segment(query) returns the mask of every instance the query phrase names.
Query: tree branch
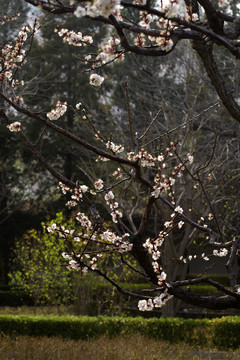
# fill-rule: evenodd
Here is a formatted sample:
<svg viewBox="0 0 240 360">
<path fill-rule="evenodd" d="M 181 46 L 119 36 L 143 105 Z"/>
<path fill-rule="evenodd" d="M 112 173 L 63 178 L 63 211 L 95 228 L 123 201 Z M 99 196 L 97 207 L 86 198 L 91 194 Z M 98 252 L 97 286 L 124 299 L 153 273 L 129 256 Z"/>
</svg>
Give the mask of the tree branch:
<svg viewBox="0 0 240 360">
<path fill-rule="evenodd" d="M 212 3 L 208 0 L 198 0 L 198 1 L 203 8 L 204 8 L 208 21 L 210 28 L 216 33 L 222 35 L 224 35 L 224 32 L 223 27 L 224 21 L 219 17 L 217 12 L 215 8 Z"/>
<path fill-rule="evenodd" d="M 236 276 L 233 270 L 233 266 L 236 256 L 238 249 L 239 251 L 240 245 L 240 236 L 233 238 L 233 243 L 228 261 L 226 265 L 227 271 L 228 269 L 229 277 L 230 281 L 233 288 L 237 286 L 237 281 Z"/>
<path fill-rule="evenodd" d="M 9 99 L 2 93 L 0 91 L 0 97 L 1 97 L 7 102 L 15 109 L 19 112 L 22 113 L 43 123 L 48 127 L 68 138 L 72 141 L 84 147 L 94 153 L 107 158 L 120 164 L 128 165 L 132 167 L 137 167 L 137 166 L 136 162 L 113 155 L 103 150 L 102 150 L 95 146 L 90 144 L 84 140 L 69 132 L 60 127 L 51 121 L 43 117 L 38 114 L 33 112 L 26 108 L 21 107 L 23 106 L 18 105 Z"/>
<path fill-rule="evenodd" d="M 208 75 L 221 100 L 223 104 L 229 112 L 233 117 L 235 119 L 240 123 L 240 107 L 234 99 L 231 92 L 227 87 L 219 71 L 216 63 L 213 57 L 212 50 L 212 45 L 207 44 L 203 41 L 193 41 L 193 48 L 195 49 L 202 60 Z"/>
</svg>

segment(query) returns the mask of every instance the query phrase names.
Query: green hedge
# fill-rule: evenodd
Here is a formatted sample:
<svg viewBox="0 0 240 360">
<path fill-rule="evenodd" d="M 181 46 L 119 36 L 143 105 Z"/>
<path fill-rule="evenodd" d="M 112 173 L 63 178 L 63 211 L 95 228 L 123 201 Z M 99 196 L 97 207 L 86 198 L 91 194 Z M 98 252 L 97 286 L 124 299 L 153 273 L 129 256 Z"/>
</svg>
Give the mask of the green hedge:
<svg viewBox="0 0 240 360">
<path fill-rule="evenodd" d="M 13 306 L 30 305 L 30 306 L 34 305 L 34 301 L 27 293 L 22 290 L 17 290 L 7 285 L 0 285 L 0 306 Z M 206 284 L 200 284 L 196 285 L 191 285 L 191 290 L 196 292 L 202 295 L 215 295 L 219 293 L 217 289 L 210 285 Z M 142 293 L 143 290 L 151 289 L 151 285 L 148 283 L 124 283 L 119 283 L 126 291 L 130 291 L 138 293 Z M 103 282 L 95 282 L 91 285 L 92 287 L 92 294 L 91 298 L 94 299 L 97 292 L 98 296 L 101 292 L 103 294 L 112 288 L 110 284 Z M 96 310 L 97 306 L 93 308 L 92 304 L 88 304 L 91 306 L 91 311 L 88 311 L 87 314 L 92 316 L 97 314 Z M 115 299 L 117 306 L 118 304 L 117 299 Z M 143 294 L 147 294 L 146 290 Z M 74 303 L 74 301 L 71 302 Z"/>
<path fill-rule="evenodd" d="M 190 290 L 204 296 L 204 295 L 209 296 L 216 296 L 218 294 L 222 294 L 222 292 L 214 287 L 210 285 L 204 285 L 198 284 L 196 285 L 186 286 L 183 288 L 188 289 L 190 288 Z"/>
<path fill-rule="evenodd" d="M 80 317 L 68 316 L 44 316 L 0 315 L 0 334 L 3 336 L 18 336 L 22 335 L 35 336 L 45 336 L 50 337 L 54 336 L 75 339 L 87 339 L 103 335 L 107 335 L 111 337 L 123 334 L 129 334 L 138 333 L 150 337 L 169 341 L 172 343 L 185 342 L 189 344 L 204 347 L 215 348 L 222 350 L 235 349 L 240 347 L 240 317 L 226 317 L 209 320 L 210 319 L 199 319 L 195 320 L 191 319 L 169 318 L 168 319 L 158 318 L 144 319 L 140 317 L 136 318 L 126 317 L 90 317 L 84 316 Z"/>
</svg>

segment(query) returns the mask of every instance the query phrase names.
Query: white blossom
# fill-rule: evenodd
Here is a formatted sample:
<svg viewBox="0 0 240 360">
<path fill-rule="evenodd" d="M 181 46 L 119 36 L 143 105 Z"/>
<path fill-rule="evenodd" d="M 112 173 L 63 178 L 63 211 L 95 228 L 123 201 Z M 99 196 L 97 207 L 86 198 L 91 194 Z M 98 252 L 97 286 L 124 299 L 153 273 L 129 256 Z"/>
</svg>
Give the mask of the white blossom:
<svg viewBox="0 0 240 360">
<path fill-rule="evenodd" d="M 172 221 L 166 221 L 164 224 L 165 228 L 167 228 L 171 226 L 172 225 Z"/>
<path fill-rule="evenodd" d="M 167 290 L 166 290 L 162 293 L 158 296 L 159 297 L 154 298 L 153 302 L 156 308 L 161 308 L 161 307 L 166 305 L 167 301 L 171 299 L 172 297 L 172 295 L 168 294 Z"/>
<path fill-rule="evenodd" d="M 94 73 L 94 74 L 91 75 L 89 80 L 91 85 L 95 86 L 99 86 L 103 83 L 104 79 L 105 78 L 99 75 Z"/>
<path fill-rule="evenodd" d="M 68 259 L 71 260 L 72 258 L 70 255 L 65 252 L 64 253 L 63 251 L 62 256 L 64 259 Z"/>
<path fill-rule="evenodd" d="M 138 303 L 138 307 L 140 311 L 149 311 L 153 310 L 154 306 L 152 300 L 153 299 L 150 299 L 146 300 L 140 300 Z"/>
<path fill-rule="evenodd" d="M 183 220 L 182 222 L 181 220 L 178 224 L 178 227 L 179 229 L 182 228 L 182 227 L 184 224 Z"/>
<path fill-rule="evenodd" d="M 160 275 L 157 276 L 158 280 L 158 283 L 161 284 L 161 282 L 166 280 L 167 275 L 166 274 L 163 270 L 160 274 Z"/>
<path fill-rule="evenodd" d="M 170 185 L 173 186 L 174 185 L 176 180 L 174 178 L 170 177 L 169 180 Z"/>
<path fill-rule="evenodd" d="M 218 0 L 219 7 L 227 7 L 225 6 L 229 5 L 229 0 Z"/>
<path fill-rule="evenodd" d="M 86 15 L 86 9 L 84 7 L 78 6 L 76 10 L 74 11 L 74 15 L 77 17 L 81 17 Z"/>
<path fill-rule="evenodd" d="M 161 188 L 156 188 L 151 194 L 153 197 L 158 198 L 159 195 L 161 191 Z"/>
<path fill-rule="evenodd" d="M 14 122 L 9 125 L 7 125 L 8 129 L 12 132 L 17 132 L 21 131 L 21 123 L 19 122 Z"/>
<path fill-rule="evenodd" d="M 176 212 L 180 214 L 184 213 L 183 212 L 183 209 L 179 206 L 178 206 L 173 210 Z"/>
<path fill-rule="evenodd" d="M 189 153 L 187 156 L 188 160 L 188 161 L 191 165 L 193 162 L 193 155 Z"/>
<path fill-rule="evenodd" d="M 109 201 L 114 199 L 114 195 L 112 191 L 110 191 L 104 195 L 106 196 L 104 197 L 107 202 L 109 202 Z"/>
<path fill-rule="evenodd" d="M 80 270 L 79 263 L 78 265 L 77 261 L 73 260 L 70 260 L 69 263 L 68 268 L 71 269 Z"/>
<path fill-rule="evenodd" d="M 80 188 L 83 193 L 87 192 L 88 188 L 86 185 L 81 185 Z"/>
<path fill-rule="evenodd" d="M 159 162 L 162 162 L 164 160 L 164 156 L 162 155 L 163 154 L 159 155 L 157 159 L 158 159 Z"/>
<path fill-rule="evenodd" d="M 213 250 L 213 255 L 216 256 L 223 257 L 227 255 L 228 254 L 228 250 L 225 248 L 221 248 L 218 250 Z"/>
<path fill-rule="evenodd" d="M 94 183 L 94 187 L 98 190 L 101 190 L 102 189 L 104 185 L 103 184 L 103 180 L 99 179 Z"/>
<path fill-rule="evenodd" d="M 158 260 L 160 258 L 161 254 L 161 252 L 159 251 L 154 251 L 153 250 L 152 255 L 153 260 Z"/>
</svg>

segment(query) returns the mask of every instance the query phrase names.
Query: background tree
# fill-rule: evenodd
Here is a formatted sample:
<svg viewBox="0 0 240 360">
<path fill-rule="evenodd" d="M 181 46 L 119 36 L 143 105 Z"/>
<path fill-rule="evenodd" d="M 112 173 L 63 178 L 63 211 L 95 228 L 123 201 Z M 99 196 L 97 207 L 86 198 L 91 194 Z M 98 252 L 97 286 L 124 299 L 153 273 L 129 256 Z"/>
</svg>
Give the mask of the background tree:
<svg viewBox="0 0 240 360">
<path fill-rule="evenodd" d="M 0 151 L 0 225 L 1 229 L 0 234 L 0 282 L 6 282 L 8 269 L 8 262 L 10 249 L 13 244 L 14 236 L 21 234 L 21 225 L 26 224 L 27 219 L 20 210 L 26 198 L 26 194 L 25 190 L 26 186 L 20 185 L 21 170 L 19 165 L 19 156 L 18 156 L 21 145 L 12 136 L 12 141 L 6 134 L 6 129 L 1 116 L 0 123 L 0 140 L 1 144 Z M 1 49 L 16 35 L 22 25 L 26 22 L 28 5 L 23 2 L 7 1 L 0 1 L 1 13 L 1 19 L 0 35 L 1 33 L 0 45 Z M 3 103 L 1 98 L 0 103 L 1 108 Z M 31 222 L 33 223 L 35 219 L 31 218 Z M 14 227 L 14 222 L 18 226 Z"/>
<path fill-rule="evenodd" d="M 96 277 L 90 274 L 80 278 L 74 271 L 67 267 L 68 257 L 66 252 L 69 249 L 64 232 L 65 228 L 73 227 L 78 234 L 82 234 L 82 228 L 72 219 L 66 220 L 62 213 L 58 213 L 50 222 L 42 223 L 42 229 L 38 231 L 34 229 L 29 230 L 20 240 L 16 241 L 12 254 L 11 269 L 8 275 L 10 280 L 10 285 L 16 290 L 22 290 L 33 299 L 35 307 L 41 305 L 72 305 L 73 310 L 78 314 L 100 315 L 105 313 L 111 315 L 122 313 L 121 299 L 117 297 L 111 287 L 107 286 L 106 281 L 97 281 Z M 127 266 L 121 262 L 121 258 L 119 254 L 114 254 L 110 257 L 103 254 L 99 265 L 102 271 L 108 274 L 113 279 L 128 286 L 131 278 L 131 272 Z M 53 227 L 64 230 L 61 235 L 47 230 Z M 137 266 L 129 254 L 128 260 L 132 265 Z M 75 237 L 74 241 L 79 242 L 79 238 Z"/>
<path fill-rule="evenodd" d="M 18 289 L 22 289 L 33 298 L 35 306 L 42 304 L 54 304 L 59 305 L 64 303 L 68 303 L 71 299 L 72 294 L 71 287 L 71 278 L 69 272 L 62 259 L 62 254 L 66 249 L 66 244 L 63 238 L 54 236 L 53 234 L 49 234 L 46 229 L 47 225 L 48 224 L 42 223 L 43 229 L 43 234 L 33 229 L 28 231 L 20 241 L 16 242 L 13 254 L 13 263 L 11 272 L 9 274 L 11 285 Z M 59 223 L 63 226 L 65 225 L 63 217 L 60 212 L 52 222 Z"/>
<path fill-rule="evenodd" d="M 64 208 L 64 203 L 55 193 L 56 181 L 44 171 L 39 163 L 31 158 L 28 151 L 23 144 L 13 141 L 9 142 L 3 118 L 1 118 L 1 186 L 1 209 L 0 213 L 1 233 L 1 247 L 0 251 L 2 260 L 1 274 L 0 278 L 2 282 L 6 282 L 9 268 L 9 254 L 15 238 L 20 236 L 33 225 L 38 229 L 42 220 L 49 215 L 53 216 L 56 211 Z M 19 90 L 19 97 L 24 97 L 27 105 L 35 107 L 40 105 L 44 111 L 50 110 L 56 99 L 61 98 L 63 93 L 69 104 L 79 98 L 85 102 L 89 102 L 88 90 L 84 91 L 88 81 L 87 76 L 83 76 L 83 66 L 74 60 L 77 53 L 75 48 L 65 45 L 63 64 L 57 51 L 63 41 L 53 33 L 60 21 L 63 26 L 68 26 L 69 19 L 65 15 L 63 24 L 63 17 L 46 16 L 39 11 L 34 12 L 40 17 L 41 27 L 37 37 L 32 43 L 29 55 L 29 60 L 23 69 L 22 77 L 26 82 Z M 35 145 L 40 147 L 44 155 L 55 154 L 48 159 L 69 178 L 73 176 L 86 181 L 84 173 L 71 165 L 72 161 L 76 161 L 76 157 L 71 149 L 71 145 L 65 141 L 58 141 L 57 137 L 52 136 L 50 142 L 48 129 L 42 125 L 29 121 L 27 135 Z M 14 1 L 2 3 L 3 14 L 9 19 L 2 23 L 2 32 L 1 43 L 2 47 L 16 35 L 21 26 L 26 22 L 27 16 L 32 17 L 33 9 L 23 2 L 16 5 Z M 64 128 L 72 128 L 74 120 L 74 112 L 69 108 L 62 124 Z M 91 98 L 92 102 L 96 103 L 98 96 L 98 91 Z M 8 20 L 19 12 L 14 22 Z M 91 24 L 87 25 L 88 21 L 83 20 L 84 26 L 91 28 Z M 79 119 L 77 119 L 79 127 L 84 131 Z M 72 29 L 76 28 L 76 23 L 71 22 Z M 84 160 L 88 163 L 88 156 Z M 44 61 L 48 57 L 48 62 Z M 76 85 L 81 82 L 81 86 Z"/>
</svg>

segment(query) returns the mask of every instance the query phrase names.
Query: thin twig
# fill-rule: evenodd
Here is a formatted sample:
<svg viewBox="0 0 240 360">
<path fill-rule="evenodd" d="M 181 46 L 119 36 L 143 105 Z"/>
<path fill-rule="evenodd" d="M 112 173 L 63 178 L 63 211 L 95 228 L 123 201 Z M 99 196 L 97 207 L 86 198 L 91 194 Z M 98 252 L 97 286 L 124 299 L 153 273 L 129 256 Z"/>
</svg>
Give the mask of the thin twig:
<svg viewBox="0 0 240 360">
<path fill-rule="evenodd" d="M 206 163 L 206 164 L 196 170 L 197 175 L 200 171 L 201 171 L 208 167 L 212 160 L 215 153 L 217 142 L 219 135 L 217 131 L 216 136 L 214 140 L 214 144 L 212 150 L 211 155 L 209 159 Z"/>
<path fill-rule="evenodd" d="M 153 124 L 157 118 L 161 111 L 161 109 L 159 109 L 157 113 L 150 123 L 149 125 L 144 132 L 139 138 L 140 141 L 147 133 L 151 128 Z"/>
<path fill-rule="evenodd" d="M 136 145 L 133 131 L 132 126 L 132 121 L 131 117 L 130 104 L 128 90 L 128 85 L 126 81 L 124 84 L 126 100 L 127 110 L 128 116 L 129 128 L 132 141 L 134 147 L 135 149 Z"/>
<path fill-rule="evenodd" d="M 123 254 L 120 254 L 122 262 L 135 272 L 147 278 L 149 277 L 144 273 L 139 270 L 136 269 L 132 266 L 124 259 Z"/>
<path fill-rule="evenodd" d="M 219 101 L 217 101 L 217 102 L 211 105 L 206 109 L 205 109 L 201 112 L 189 120 L 187 120 L 183 123 L 168 131 L 158 136 L 152 140 L 147 143 L 146 143 L 142 146 L 144 147 L 148 145 L 156 140 L 160 139 L 161 138 L 166 135 L 170 134 L 175 131 L 179 129 L 180 128 L 184 127 L 191 122 L 195 120 L 202 115 L 211 109 L 216 106 L 221 102 Z"/>
</svg>

